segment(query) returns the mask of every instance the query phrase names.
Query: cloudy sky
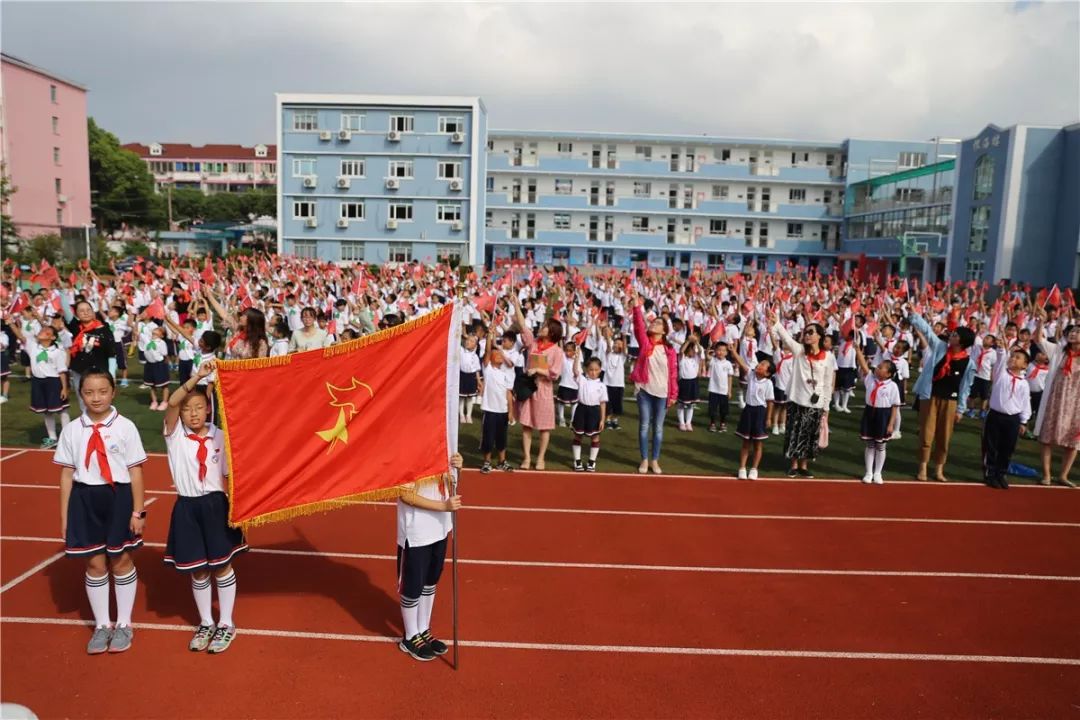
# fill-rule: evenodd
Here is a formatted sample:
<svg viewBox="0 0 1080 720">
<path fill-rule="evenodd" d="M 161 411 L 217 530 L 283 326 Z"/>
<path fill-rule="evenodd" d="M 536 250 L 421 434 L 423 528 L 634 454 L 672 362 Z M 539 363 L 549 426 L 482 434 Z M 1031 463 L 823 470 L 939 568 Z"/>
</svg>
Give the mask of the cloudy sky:
<svg viewBox="0 0 1080 720">
<path fill-rule="evenodd" d="M 573 129 L 826 139 L 885 137 L 908 139 L 973 135 L 989 122 L 1066 124 L 1080 117 L 1080 2 L 833 4 L 457 4 L 5 2 L 2 7 L 0 43 L 5 51 L 89 86 L 90 113 L 125 142 L 273 142 L 275 91 L 481 95 L 495 128 Z"/>
</svg>

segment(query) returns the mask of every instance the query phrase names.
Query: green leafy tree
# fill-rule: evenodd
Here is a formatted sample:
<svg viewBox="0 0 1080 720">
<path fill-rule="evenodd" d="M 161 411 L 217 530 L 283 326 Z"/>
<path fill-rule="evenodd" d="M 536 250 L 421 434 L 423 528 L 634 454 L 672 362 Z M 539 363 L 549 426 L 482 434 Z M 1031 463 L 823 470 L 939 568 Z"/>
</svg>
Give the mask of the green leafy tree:
<svg viewBox="0 0 1080 720">
<path fill-rule="evenodd" d="M 205 220 L 213 222 L 236 221 L 234 222 L 246 221 L 246 217 L 241 210 L 240 194 L 224 192 L 207 195 L 206 200 Z"/>
<path fill-rule="evenodd" d="M 5 256 L 17 253 L 19 241 L 16 227 L 12 218 L 7 212 L 11 195 L 17 191 L 16 187 L 12 185 L 6 171 L 6 165 L 0 165 L 0 243 Z"/>
<path fill-rule="evenodd" d="M 161 202 L 155 199 L 153 178 L 143 160 L 134 153 L 123 149 L 115 135 L 97 126 L 92 117 L 88 122 L 91 192 L 94 199 L 92 207 L 94 220 L 100 232 L 115 231 L 125 224 L 131 226 L 150 229 L 158 227 L 163 222 Z"/>
<path fill-rule="evenodd" d="M 53 265 L 57 265 L 63 257 L 64 249 L 64 242 L 60 236 L 55 234 L 42 234 L 23 241 L 21 256 L 23 261 L 29 263 L 37 263 L 44 259 Z"/>
</svg>

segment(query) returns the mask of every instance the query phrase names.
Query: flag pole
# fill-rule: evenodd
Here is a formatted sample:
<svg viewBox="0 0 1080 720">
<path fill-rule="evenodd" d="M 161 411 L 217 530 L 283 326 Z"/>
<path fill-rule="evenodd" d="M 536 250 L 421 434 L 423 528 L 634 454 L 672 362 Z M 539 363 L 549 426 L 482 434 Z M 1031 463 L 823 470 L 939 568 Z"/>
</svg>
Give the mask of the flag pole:
<svg viewBox="0 0 1080 720">
<path fill-rule="evenodd" d="M 452 666 L 455 671 L 459 670 L 458 600 L 458 523 L 457 510 L 451 512 L 452 518 L 452 540 L 451 544 L 452 562 L 452 609 L 453 661 Z M 456 496 L 458 492 L 459 469 L 452 467 L 451 478 L 451 497 Z M 456 284 L 458 303 L 464 298 L 465 284 L 462 280 Z M 460 330 L 460 322 L 454 337 L 459 336 Z M 453 451 L 457 452 L 456 446 Z"/>
</svg>

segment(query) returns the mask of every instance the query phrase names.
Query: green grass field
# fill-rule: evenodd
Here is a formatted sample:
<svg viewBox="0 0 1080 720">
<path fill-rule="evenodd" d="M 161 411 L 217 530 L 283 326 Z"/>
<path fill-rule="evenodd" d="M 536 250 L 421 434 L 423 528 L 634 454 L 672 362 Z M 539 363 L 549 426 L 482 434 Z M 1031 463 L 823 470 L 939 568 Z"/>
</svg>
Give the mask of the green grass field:
<svg viewBox="0 0 1080 720">
<path fill-rule="evenodd" d="M 695 414 L 693 434 L 678 431 L 674 408 L 668 412 L 660 463 L 666 474 L 734 475 L 738 467 L 739 439 L 733 433 L 739 410 L 733 401 L 728 433 L 708 433 L 705 402 Z M 863 396 L 861 391 L 851 400 L 852 414 L 832 413 L 830 443 L 812 467 L 816 477 L 859 479 L 863 474 L 863 444 L 857 435 Z M 0 434 L 4 447 L 38 447 L 45 436 L 42 419 L 29 411 L 29 383 L 20 380 L 22 369 L 17 365 L 13 367 L 10 401 L 0 407 Z M 602 434 L 598 471 L 634 473 L 640 460 L 637 444 L 637 409 L 628 391 L 621 431 L 606 431 Z M 139 428 L 147 452 L 165 452 L 160 426 L 163 413 L 149 410 L 149 390 L 138 388 L 139 364 L 135 362 L 132 369 L 132 387 L 119 389 L 115 405 L 121 413 L 134 421 Z M 945 474 L 953 481 L 981 482 L 980 421 L 964 419 L 955 429 Z M 910 410 L 902 411 L 902 439 L 890 442 L 884 475 L 886 479 L 912 479 L 916 470 L 917 415 Z M 567 428 L 554 429 L 546 462 L 549 470 L 571 470 L 571 431 Z M 474 411 L 474 423 L 461 426 L 459 445 L 468 467 L 479 467 L 480 414 L 478 405 Z M 771 436 L 766 442 L 761 467 L 762 477 L 782 476 L 789 465 L 782 454 L 783 438 Z M 1038 443 L 1026 438 L 1021 439 L 1013 461 L 1039 468 Z M 508 456 L 515 467 L 521 460 L 521 427 L 511 427 Z M 1030 483 L 1035 481 L 1012 477 L 1009 482 Z M 402 436 L 402 449 L 406 448 L 407 439 Z M 78 411 L 73 401 L 72 417 Z M 538 443 L 534 438 L 534 455 Z"/>
</svg>

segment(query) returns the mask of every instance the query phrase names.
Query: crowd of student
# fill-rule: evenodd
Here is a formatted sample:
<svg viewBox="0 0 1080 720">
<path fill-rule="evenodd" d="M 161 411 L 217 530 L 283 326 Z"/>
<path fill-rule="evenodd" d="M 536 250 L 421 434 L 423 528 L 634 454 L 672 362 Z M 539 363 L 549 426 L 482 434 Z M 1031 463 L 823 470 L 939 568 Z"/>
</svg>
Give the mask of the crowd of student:
<svg viewBox="0 0 1080 720">
<path fill-rule="evenodd" d="M 827 445 L 829 412 L 848 413 L 857 387 L 865 389 L 860 428 L 867 484 L 883 484 L 887 443 L 900 436 L 904 406 L 918 410 L 919 480 L 944 480 L 953 425 L 965 415 L 982 418 L 982 464 L 985 484 L 1001 489 L 1019 436 L 1030 434 L 1041 443 L 1043 484 L 1074 485 L 1068 477 L 1080 443 L 1080 340 L 1077 309 L 1070 293 L 976 284 L 932 285 L 893 279 L 854 282 L 802 272 L 728 276 L 697 268 L 686 277 L 646 269 L 585 275 L 529 265 L 507 266 L 486 274 L 459 274 L 447 266 L 341 267 L 309 260 L 268 256 L 202 265 L 140 262 L 133 271 L 103 278 L 86 269 L 62 281 L 55 272 L 37 274 L 33 290 L 5 265 L 3 278 L 2 401 L 6 401 L 14 354 L 30 382 L 31 410 L 41 414 L 61 472 L 61 508 L 68 554 L 87 557 L 86 590 L 96 621 L 89 652 L 128 650 L 137 576 L 129 552 L 140 545 L 145 512 L 141 473 L 145 455 L 137 429 L 111 405 L 118 387 L 129 388 L 128 364 L 139 360 L 150 408 L 163 412 L 163 430 L 178 501 L 173 509 L 165 561 L 189 575 L 201 622 L 189 648 L 221 653 L 232 643 L 236 577 L 230 562 L 247 548 L 241 533 L 229 528 L 223 433 L 214 425 L 215 359 L 263 357 L 320 348 L 392 326 L 462 298 L 459 421 L 470 424 L 480 403 L 482 472 L 509 471 L 508 426 L 522 425 L 521 469 L 544 470 L 551 433 L 558 425 L 571 427 L 574 470 L 597 470 L 602 433 L 621 430 L 625 392 L 638 404 L 639 473 L 658 473 L 667 411 L 675 405 L 678 431 L 694 433 L 698 403 L 706 403 L 709 432 L 725 432 L 737 403 L 738 479 L 756 479 L 766 439 L 781 435 L 791 477 L 812 477 L 811 463 Z M 405 652 L 424 661 L 447 650 L 430 632 L 430 613 L 458 497 L 425 487 L 399 502 L 398 542 Z M 211 618 L 211 574 L 219 590 L 219 620 Z M 117 621 L 109 617 L 109 571 L 116 592 Z M 72 423 L 67 412 L 74 393 L 83 413 Z M 1057 476 L 1051 471 L 1054 448 L 1062 455 Z"/>
</svg>

